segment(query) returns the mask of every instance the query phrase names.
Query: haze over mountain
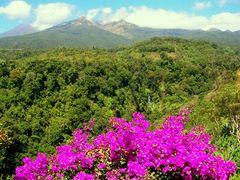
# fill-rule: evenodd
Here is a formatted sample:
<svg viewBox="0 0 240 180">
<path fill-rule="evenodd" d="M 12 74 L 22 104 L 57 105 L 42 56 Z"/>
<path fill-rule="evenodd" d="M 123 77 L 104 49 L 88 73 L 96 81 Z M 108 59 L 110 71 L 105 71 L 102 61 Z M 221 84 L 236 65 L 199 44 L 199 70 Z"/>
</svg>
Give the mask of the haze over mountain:
<svg viewBox="0 0 240 180">
<path fill-rule="evenodd" d="M 22 24 L 21 24 L 12 29 L 9 30 L 5 32 L 0 34 L 0 38 L 3 37 L 19 36 L 27 34 L 29 34 L 39 31 L 30 24 L 24 24 L 26 23 Z"/>
<path fill-rule="evenodd" d="M 81 17 L 81 18 L 63 23 L 52 27 L 43 31 L 33 33 L 35 32 L 34 28 L 29 25 L 20 26 L 3 34 L 6 36 L 14 36 L 12 37 L 5 37 L 0 39 L 0 47 L 5 48 L 41 48 L 68 47 L 90 47 L 109 48 L 124 45 L 154 37 L 160 37 L 164 36 L 169 37 L 177 37 L 189 39 L 200 39 L 232 46 L 239 45 L 240 41 L 239 31 L 234 32 L 228 31 L 224 31 L 214 28 L 209 29 L 208 31 L 200 30 L 172 29 L 157 29 L 137 26 L 124 20 L 117 21 L 104 24 L 99 22 L 89 20 L 85 17 Z"/>
</svg>

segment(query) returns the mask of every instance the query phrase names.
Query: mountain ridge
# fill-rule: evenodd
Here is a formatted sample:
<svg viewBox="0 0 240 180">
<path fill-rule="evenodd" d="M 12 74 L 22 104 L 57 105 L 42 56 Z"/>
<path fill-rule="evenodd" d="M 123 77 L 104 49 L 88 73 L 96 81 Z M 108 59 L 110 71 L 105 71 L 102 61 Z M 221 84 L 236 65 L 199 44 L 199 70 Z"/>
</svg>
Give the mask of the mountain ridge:
<svg viewBox="0 0 240 180">
<path fill-rule="evenodd" d="M 132 23 L 122 20 L 117 21 L 108 23 L 102 23 L 90 20 L 85 17 L 80 18 L 62 23 L 42 31 L 36 32 L 29 34 L 25 34 L 17 36 L 8 37 L 4 37 L 0 39 L 0 47 L 13 48 L 50 48 L 66 46 L 69 47 L 87 47 L 110 48 L 124 45 L 143 40 L 149 39 L 153 37 L 176 37 L 188 39 L 198 39 L 210 41 L 214 43 L 218 43 L 231 46 L 235 46 L 240 44 L 240 31 L 233 32 L 229 31 L 222 31 L 216 28 L 212 28 L 206 31 L 202 30 L 173 29 L 160 29 L 144 27 L 140 27 Z"/>
</svg>

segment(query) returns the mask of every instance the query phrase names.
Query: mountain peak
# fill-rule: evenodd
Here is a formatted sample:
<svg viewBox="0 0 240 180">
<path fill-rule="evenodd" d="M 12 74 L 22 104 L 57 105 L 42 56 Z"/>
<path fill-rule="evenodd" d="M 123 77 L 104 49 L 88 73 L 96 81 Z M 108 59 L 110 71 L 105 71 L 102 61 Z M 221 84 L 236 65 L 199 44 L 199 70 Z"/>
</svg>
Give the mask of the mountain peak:
<svg viewBox="0 0 240 180">
<path fill-rule="evenodd" d="M 63 23 L 58 25 L 51 28 L 49 28 L 53 30 L 56 29 L 63 29 L 65 30 L 77 27 L 86 26 L 99 26 L 99 24 L 98 23 L 91 20 L 84 16 L 81 17 L 77 19 L 66 22 Z"/>
<path fill-rule="evenodd" d="M 103 26 L 104 29 L 115 34 L 121 35 L 126 37 L 131 38 L 132 36 L 133 35 L 128 32 L 128 31 L 133 29 L 137 29 L 138 27 L 138 26 L 132 23 L 128 22 L 124 20 L 121 20 L 117 21 L 108 23 Z"/>
<path fill-rule="evenodd" d="M 84 16 L 81 17 L 75 20 L 71 21 L 72 25 L 76 25 L 77 26 L 82 25 L 86 25 L 95 26 L 97 23 L 91 20 Z"/>
<path fill-rule="evenodd" d="M 122 19 L 118 21 L 115 21 L 120 24 L 132 24 L 123 19 Z"/>
<path fill-rule="evenodd" d="M 122 20 L 112 22 L 105 24 L 105 26 L 109 26 L 116 27 L 121 28 L 119 27 L 124 28 L 137 28 L 138 26 L 132 23 L 126 21 L 126 20 L 120 19 Z"/>
<path fill-rule="evenodd" d="M 211 28 L 206 31 L 213 32 L 218 32 L 222 30 L 215 28 Z"/>
<path fill-rule="evenodd" d="M 89 19 L 85 16 L 81 16 L 81 17 L 77 19 L 80 21 L 89 21 Z"/>
<path fill-rule="evenodd" d="M 230 33 L 233 31 L 227 29 L 227 30 L 224 31 Z"/>
<path fill-rule="evenodd" d="M 86 22 L 90 23 L 88 22 L 93 22 L 93 21 L 89 19 L 85 16 L 81 16 L 81 17 L 75 20 L 75 21 L 83 23 Z"/>
</svg>

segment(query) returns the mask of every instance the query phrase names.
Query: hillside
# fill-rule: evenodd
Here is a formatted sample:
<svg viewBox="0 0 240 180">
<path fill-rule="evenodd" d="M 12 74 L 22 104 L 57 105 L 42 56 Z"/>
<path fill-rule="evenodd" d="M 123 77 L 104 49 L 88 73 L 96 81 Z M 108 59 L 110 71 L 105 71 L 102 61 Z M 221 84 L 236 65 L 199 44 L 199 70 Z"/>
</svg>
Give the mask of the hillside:
<svg viewBox="0 0 240 180">
<path fill-rule="evenodd" d="M 5 139 L 1 144 L 0 173 L 4 177 L 13 173 L 14 168 L 20 165 L 21 157 L 28 156 L 33 157 L 37 152 L 54 153 L 55 146 L 68 142 L 73 131 L 77 128 L 82 128 L 84 123 L 91 118 L 97 120 L 93 131 L 95 135 L 106 131 L 107 125 L 107 119 L 116 116 L 130 119 L 132 112 L 137 111 L 143 112 L 154 125 L 162 120 L 164 116 L 178 113 L 183 106 L 191 106 L 193 111 L 191 124 L 204 126 L 208 132 L 213 133 L 214 140 L 219 140 L 218 144 L 232 143 L 233 149 L 221 151 L 230 159 L 237 161 L 239 148 L 235 134 L 231 127 L 225 124 L 232 125 L 232 111 L 222 111 L 221 103 L 226 102 L 224 97 L 228 97 L 229 102 L 237 102 L 238 92 L 235 87 L 228 88 L 230 84 L 235 82 L 237 71 L 240 67 L 240 57 L 235 50 L 203 41 L 197 41 L 174 38 L 155 38 L 126 47 L 111 49 L 86 49 L 60 48 L 52 50 L 34 52 L 22 50 L 12 51 L 2 50 L 5 54 L 0 62 L 0 132 Z M 227 90 L 219 94 L 214 100 L 206 101 L 205 97 L 212 91 L 220 89 L 224 84 Z M 8 60 L 7 53 L 12 54 Z"/>
<path fill-rule="evenodd" d="M 51 28 L 44 31 L 39 32 L 31 34 L 20 36 L 9 37 L 0 39 L 0 48 L 14 48 L 19 49 L 17 48 L 44 49 L 60 47 L 90 47 L 88 48 L 97 47 L 106 48 L 115 47 L 121 45 L 128 44 L 132 41 L 126 38 L 112 33 L 104 30 L 98 27 L 94 24 L 84 18 L 75 21 L 71 21 Z"/>
<path fill-rule="evenodd" d="M 115 22 L 114 22 L 107 24 L 104 25 L 104 28 L 109 31 L 129 38 L 130 39 L 137 41 L 147 39 L 154 37 L 175 37 L 191 39 L 195 39 L 204 40 L 217 43 L 224 45 L 236 46 L 240 44 L 240 39 L 239 32 L 223 31 L 216 29 L 211 29 L 207 31 L 199 30 L 174 29 L 161 29 L 141 27 L 135 25 L 131 23 L 129 23 L 123 20 Z"/>
<path fill-rule="evenodd" d="M 26 35 L 1 38 L 0 41 L 0 48 L 13 48 L 17 49 L 19 48 L 44 49 L 62 47 L 86 47 L 90 48 L 94 47 L 101 48 L 108 48 L 117 47 L 136 42 L 149 39 L 153 37 L 176 37 L 189 39 L 202 40 L 210 41 L 211 42 L 234 47 L 235 46 L 239 47 L 240 41 L 240 36 L 238 31 L 234 32 L 228 31 L 222 31 L 215 29 L 210 29 L 209 31 L 197 30 L 175 29 L 157 29 L 142 27 L 136 25 L 122 20 L 105 24 L 88 20 L 84 16 L 82 18 L 60 24 L 51 28 L 38 32 L 30 34 L 26 31 Z M 11 30 L 14 32 L 6 32 L 12 34 L 18 32 L 18 28 Z M 22 31 L 21 27 L 19 31 Z"/>
</svg>

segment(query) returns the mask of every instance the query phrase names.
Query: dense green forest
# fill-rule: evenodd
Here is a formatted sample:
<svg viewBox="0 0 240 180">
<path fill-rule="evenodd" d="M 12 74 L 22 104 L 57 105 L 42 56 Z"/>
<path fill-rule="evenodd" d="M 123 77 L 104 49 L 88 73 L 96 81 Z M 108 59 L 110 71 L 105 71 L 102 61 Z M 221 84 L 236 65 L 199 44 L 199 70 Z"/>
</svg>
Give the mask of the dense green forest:
<svg viewBox="0 0 240 180">
<path fill-rule="evenodd" d="M 96 120 L 96 125 L 93 132 L 97 134 L 106 131 L 108 119 L 115 116 L 129 118 L 134 111 L 144 112 L 153 125 L 162 121 L 166 115 L 175 114 L 184 106 L 191 108 L 191 125 L 197 125 L 205 127 L 209 133 L 213 134 L 214 142 L 220 149 L 219 153 L 223 158 L 233 160 L 240 168 L 240 134 L 239 130 L 240 122 L 240 50 L 219 46 L 213 43 L 202 41 L 187 40 L 175 38 L 155 38 L 127 47 L 112 49 L 78 49 L 62 48 L 44 51 L 10 50 L 0 50 L 0 171 L 0 177 L 5 178 L 12 175 L 16 166 L 21 165 L 21 159 L 26 156 L 33 157 L 39 152 L 53 153 L 56 146 L 67 142 L 75 129 L 83 127 L 83 123 L 92 118 Z"/>
</svg>

